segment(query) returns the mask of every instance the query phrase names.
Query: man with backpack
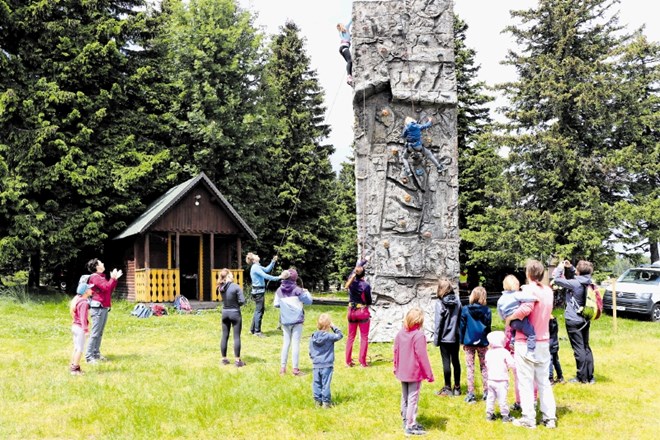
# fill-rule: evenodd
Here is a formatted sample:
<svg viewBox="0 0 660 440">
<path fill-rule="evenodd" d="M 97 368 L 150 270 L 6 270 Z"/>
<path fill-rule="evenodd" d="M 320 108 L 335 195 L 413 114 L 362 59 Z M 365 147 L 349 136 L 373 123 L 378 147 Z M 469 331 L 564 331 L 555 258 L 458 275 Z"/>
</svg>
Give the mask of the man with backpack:
<svg viewBox="0 0 660 440">
<path fill-rule="evenodd" d="M 574 268 L 569 260 L 565 260 L 557 266 L 552 276 L 556 285 L 565 289 L 566 294 L 565 322 L 568 335 L 575 356 L 577 373 L 576 377 L 568 382 L 575 383 L 591 384 L 595 383 L 593 354 L 589 344 L 589 335 L 591 316 L 583 313 L 587 298 L 587 292 L 592 283 L 591 277 L 593 270 L 592 263 L 581 259 Z"/>
</svg>

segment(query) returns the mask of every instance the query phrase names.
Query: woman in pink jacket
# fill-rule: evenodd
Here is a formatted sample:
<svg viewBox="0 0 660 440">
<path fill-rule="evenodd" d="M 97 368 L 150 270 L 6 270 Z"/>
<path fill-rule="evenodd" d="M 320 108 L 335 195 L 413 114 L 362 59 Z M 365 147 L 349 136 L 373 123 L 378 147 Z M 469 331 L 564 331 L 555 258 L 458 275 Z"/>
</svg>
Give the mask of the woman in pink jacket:
<svg viewBox="0 0 660 440">
<path fill-rule="evenodd" d="M 403 327 L 396 336 L 394 343 L 394 373 L 402 385 L 401 414 L 403 419 L 404 431 L 405 435 L 422 435 L 427 433 L 423 427 L 416 423 L 418 405 L 421 382 L 426 378 L 430 384 L 434 379 L 426 347 L 427 343 L 423 329 L 424 315 L 423 311 L 417 307 L 409 310 L 403 322 Z"/>
</svg>

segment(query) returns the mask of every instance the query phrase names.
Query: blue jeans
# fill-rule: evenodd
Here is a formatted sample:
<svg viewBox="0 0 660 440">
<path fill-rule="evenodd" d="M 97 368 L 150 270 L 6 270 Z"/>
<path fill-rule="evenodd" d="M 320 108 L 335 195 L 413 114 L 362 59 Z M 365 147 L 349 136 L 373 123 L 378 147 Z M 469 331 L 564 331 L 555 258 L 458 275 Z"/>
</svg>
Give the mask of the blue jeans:
<svg viewBox="0 0 660 440">
<path fill-rule="evenodd" d="M 527 338 L 527 350 L 534 353 L 536 346 L 536 337 L 534 328 L 526 316 L 523 320 L 512 320 L 510 323 L 511 328 L 516 331 L 521 331 Z"/>
<path fill-rule="evenodd" d="M 300 341 L 302 336 L 303 324 L 288 325 L 282 325 L 283 335 L 283 345 L 281 353 L 281 367 L 286 367 L 289 349 L 291 345 L 292 351 L 292 364 L 294 369 L 298 369 L 299 365 Z"/>
<path fill-rule="evenodd" d="M 90 309 L 91 326 L 90 335 L 85 356 L 86 361 L 90 361 L 94 359 L 99 359 L 101 356 L 100 350 L 104 329 L 107 322 L 109 308 L 95 307 Z"/>
<path fill-rule="evenodd" d="M 262 322 L 265 310 L 265 293 L 259 294 L 253 294 L 252 296 L 255 303 L 255 311 L 250 331 L 252 334 L 256 334 L 261 333 Z"/>
<path fill-rule="evenodd" d="M 331 403 L 331 394 L 330 387 L 333 374 L 333 367 L 318 368 L 314 367 L 313 370 L 313 380 L 312 385 L 313 397 L 315 401 L 325 403 Z"/>
</svg>

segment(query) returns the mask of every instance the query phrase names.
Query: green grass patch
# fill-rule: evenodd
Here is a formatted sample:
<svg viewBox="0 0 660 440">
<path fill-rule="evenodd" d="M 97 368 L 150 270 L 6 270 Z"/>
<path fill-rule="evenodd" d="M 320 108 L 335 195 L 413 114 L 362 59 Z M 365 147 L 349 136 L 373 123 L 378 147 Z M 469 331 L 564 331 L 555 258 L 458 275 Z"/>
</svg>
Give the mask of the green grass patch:
<svg viewBox="0 0 660 440">
<path fill-rule="evenodd" d="M 243 354 L 247 367 L 221 366 L 219 360 L 220 312 L 213 310 L 191 315 L 173 315 L 140 319 L 129 316 L 134 304 L 118 300 L 110 314 L 101 350 L 111 361 L 95 366 L 81 365 L 86 374 L 80 378 L 68 375 L 68 364 L 72 347 L 67 297 L 59 296 L 21 302 L 0 296 L 0 346 L 0 438 L 19 439 L 51 438 L 72 439 L 234 438 L 259 439 L 374 439 L 403 438 L 399 413 L 400 387 L 392 373 L 392 344 L 370 344 L 371 369 L 343 367 L 345 339 L 337 344 L 332 393 L 336 406 L 328 410 L 315 409 L 311 395 L 311 364 L 306 350 L 318 313 L 329 312 L 345 332 L 345 309 L 331 306 L 308 306 L 301 355 L 302 377 L 278 376 L 281 336 L 277 329 L 277 311 L 270 307 L 272 296 L 268 297 L 264 328 L 268 337 L 261 340 L 248 334 L 253 308 L 250 304 L 244 309 Z M 657 366 L 659 357 L 660 326 L 655 323 L 619 318 L 617 334 L 612 333 L 612 317 L 604 316 L 591 327 L 597 385 L 558 385 L 554 387 L 558 408 L 558 429 L 553 431 L 540 427 L 534 431 L 485 420 L 485 402 L 469 405 L 460 398 L 439 398 L 432 393 L 441 387 L 442 373 L 438 348 L 428 345 L 437 383 L 423 385 L 418 420 L 429 429 L 429 438 L 593 438 L 654 439 L 660 427 Z M 560 316 L 560 357 L 566 379 L 575 376 L 575 364 Z M 462 383 L 465 391 L 466 373 L 463 363 Z M 481 381 L 477 372 L 477 391 Z"/>
</svg>

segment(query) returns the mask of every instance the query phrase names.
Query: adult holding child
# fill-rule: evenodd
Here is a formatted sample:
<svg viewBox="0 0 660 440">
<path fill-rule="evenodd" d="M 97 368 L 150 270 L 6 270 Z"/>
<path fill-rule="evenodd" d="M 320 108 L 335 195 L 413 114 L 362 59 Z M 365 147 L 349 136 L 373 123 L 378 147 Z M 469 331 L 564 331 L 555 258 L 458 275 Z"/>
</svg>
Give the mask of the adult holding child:
<svg viewBox="0 0 660 440">
<path fill-rule="evenodd" d="M 242 317 L 240 308 L 245 304 L 245 299 L 241 289 L 237 284 L 233 283 L 233 274 L 229 269 L 224 268 L 220 271 L 219 278 L 219 285 L 218 289 L 222 303 L 222 333 L 220 345 L 223 365 L 228 365 L 230 362 L 227 357 L 228 339 L 232 327 L 234 331 L 233 340 L 233 347 L 236 367 L 242 367 L 246 365 L 241 359 L 241 343 Z"/>
<path fill-rule="evenodd" d="M 557 286 L 565 288 L 566 295 L 565 320 L 568 335 L 576 362 L 577 373 L 575 378 L 568 381 L 572 383 L 595 383 L 594 372 L 594 358 L 589 343 L 590 322 L 580 313 L 586 302 L 587 288 L 592 282 L 593 265 L 590 261 L 580 260 L 574 269 L 570 261 L 566 260 L 559 264 L 553 273 L 554 282 Z"/>
<path fill-rule="evenodd" d="M 246 257 L 246 261 L 250 266 L 250 275 L 252 283 L 252 289 L 251 294 L 255 304 L 255 311 L 252 322 L 250 332 L 254 335 L 260 337 L 264 337 L 261 329 L 263 317 L 265 312 L 265 303 L 266 281 L 279 281 L 280 278 L 269 274 L 274 267 L 278 257 L 274 256 L 269 265 L 265 267 L 260 265 L 260 258 L 258 254 L 249 252 Z"/>
<path fill-rule="evenodd" d="M 109 312 L 111 308 L 112 292 L 116 288 L 118 280 L 123 274 L 122 270 L 113 269 L 110 274 L 110 280 L 107 280 L 104 274 L 105 267 L 102 261 L 97 258 L 95 258 L 87 262 L 87 269 L 91 274 L 87 282 L 91 285 L 92 293 L 90 304 L 91 331 L 85 356 L 87 363 L 92 364 L 109 360 L 101 355 L 100 348 Z"/>
<path fill-rule="evenodd" d="M 300 375 L 299 364 L 300 342 L 302 334 L 305 317 L 304 312 L 304 305 L 310 305 L 313 301 L 309 291 L 297 285 L 298 277 L 298 272 L 294 269 L 283 270 L 280 276 L 282 281 L 280 286 L 275 293 L 274 302 L 274 307 L 279 308 L 280 312 L 280 322 L 283 332 L 283 344 L 281 352 L 281 362 L 280 375 L 285 374 L 289 350 L 291 349 L 292 353 L 292 373 L 297 376 Z"/>
<path fill-rule="evenodd" d="M 545 269 L 542 263 L 536 260 L 530 260 L 526 266 L 526 275 L 529 283 L 522 287 L 524 292 L 533 294 L 539 300 L 534 302 L 524 302 L 510 315 L 505 319 L 508 327 L 512 320 L 528 318 L 535 331 L 536 338 L 535 363 L 531 362 L 526 356 L 528 350 L 527 341 L 527 336 L 521 331 L 516 332 L 515 341 L 515 360 L 522 411 L 522 418 L 513 421 L 514 425 L 530 428 L 536 428 L 536 414 L 534 404 L 534 385 L 537 385 L 543 424 L 548 428 L 556 428 L 556 403 L 548 375 L 551 358 L 549 347 L 549 320 L 552 312 L 553 302 L 553 293 L 549 286 L 541 284 Z"/>
<path fill-rule="evenodd" d="M 362 367 L 367 367 L 368 336 L 370 327 L 370 315 L 369 306 L 372 305 L 371 287 L 365 279 L 365 271 L 364 267 L 368 261 L 367 258 L 359 262 L 349 277 L 345 286 L 348 290 L 349 294 L 349 301 L 347 318 L 348 320 L 348 336 L 346 348 L 345 362 L 348 367 L 355 366 L 352 356 L 353 345 L 358 329 L 360 333 L 360 345 L 358 361 Z"/>
</svg>

